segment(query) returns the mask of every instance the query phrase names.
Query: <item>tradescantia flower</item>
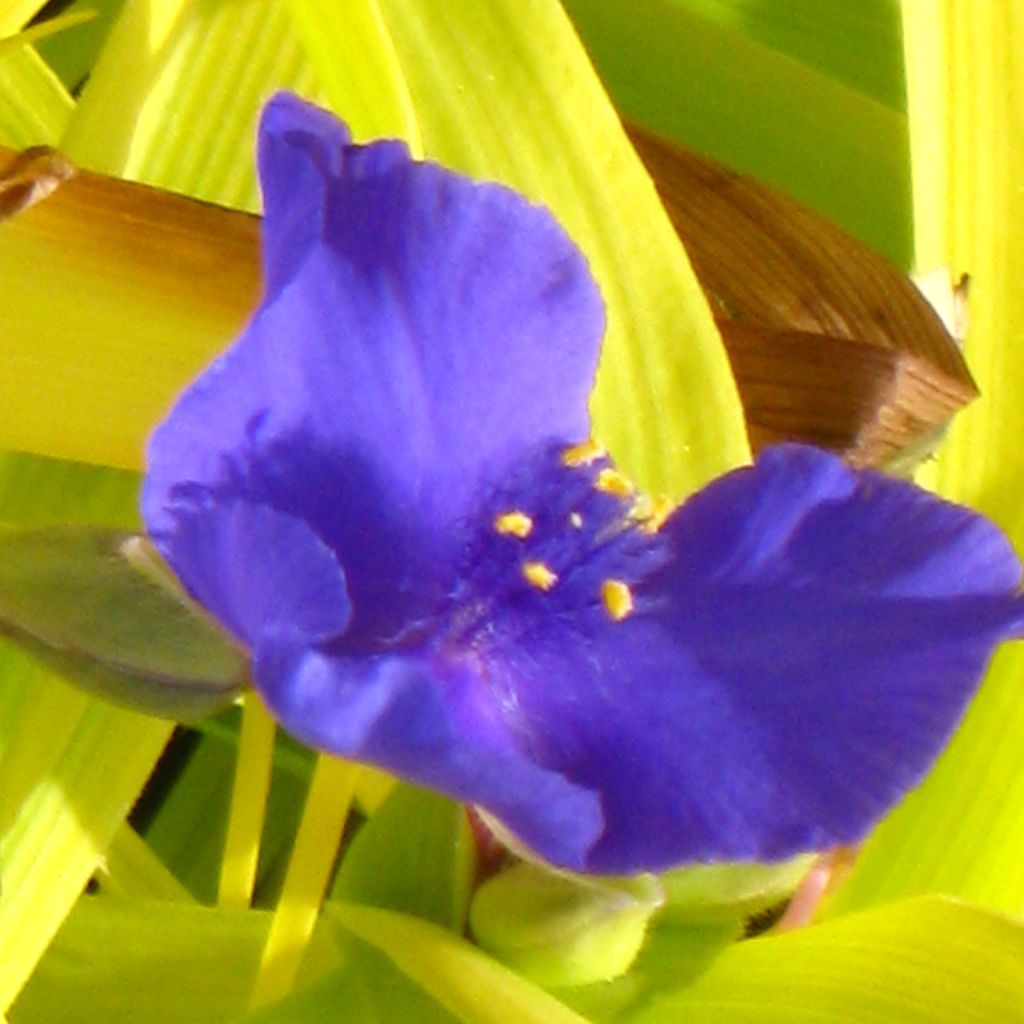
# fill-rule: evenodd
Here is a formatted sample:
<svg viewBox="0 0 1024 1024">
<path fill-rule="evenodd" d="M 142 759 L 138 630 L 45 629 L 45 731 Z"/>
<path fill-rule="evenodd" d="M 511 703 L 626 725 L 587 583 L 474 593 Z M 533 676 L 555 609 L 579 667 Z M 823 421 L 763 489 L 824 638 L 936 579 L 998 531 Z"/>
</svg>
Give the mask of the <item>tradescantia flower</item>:
<svg viewBox="0 0 1024 1024">
<path fill-rule="evenodd" d="M 587 404 L 603 328 L 603 307 L 583 258 L 550 215 L 501 185 L 475 182 L 411 157 L 398 141 L 355 146 L 334 117 L 283 94 L 268 104 L 260 130 L 266 295 L 244 334 L 180 399 L 151 441 L 143 511 L 153 539 L 189 589 L 251 652 L 255 686 L 285 728 L 317 748 L 374 764 L 478 806 L 538 856 L 574 870 L 624 873 L 707 859 L 772 858 L 855 840 L 925 772 L 956 724 L 995 645 L 1021 630 L 1020 565 L 999 530 L 972 513 L 809 448 L 785 445 L 717 481 L 673 511 L 644 502 L 590 438 Z"/>
</svg>

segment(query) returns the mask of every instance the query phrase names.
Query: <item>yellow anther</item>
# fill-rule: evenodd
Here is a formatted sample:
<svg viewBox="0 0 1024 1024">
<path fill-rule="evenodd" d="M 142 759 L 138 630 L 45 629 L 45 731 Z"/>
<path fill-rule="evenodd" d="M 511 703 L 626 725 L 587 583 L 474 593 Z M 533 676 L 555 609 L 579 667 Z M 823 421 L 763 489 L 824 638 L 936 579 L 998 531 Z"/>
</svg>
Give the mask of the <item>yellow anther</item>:
<svg viewBox="0 0 1024 1024">
<path fill-rule="evenodd" d="M 607 454 L 605 448 L 592 438 L 582 443 L 562 451 L 561 460 L 565 466 L 574 468 L 588 465 L 601 458 Z"/>
<path fill-rule="evenodd" d="M 636 497 L 628 513 L 628 518 L 635 523 L 641 524 L 650 518 L 654 511 L 654 502 L 647 494 L 639 494 Z"/>
<path fill-rule="evenodd" d="M 536 561 L 528 561 L 523 564 L 522 569 L 523 576 L 530 585 L 543 591 L 548 591 L 554 586 L 558 579 L 558 575 L 542 562 Z"/>
<path fill-rule="evenodd" d="M 639 495 L 634 502 L 628 513 L 628 518 L 644 532 L 650 534 L 657 533 L 670 515 L 674 512 L 676 505 L 672 500 L 664 496 L 651 499 L 648 495 Z"/>
<path fill-rule="evenodd" d="M 653 499 L 651 509 L 645 517 L 642 526 L 644 532 L 653 534 L 658 532 L 676 508 L 676 504 L 669 498 L 662 496 Z"/>
<path fill-rule="evenodd" d="M 525 539 L 530 535 L 534 525 L 531 517 L 522 511 L 514 510 L 497 515 L 492 523 L 496 532 L 502 535 Z"/>
<path fill-rule="evenodd" d="M 610 467 L 606 467 L 599 472 L 595 481 L 595 488 L 604 493 L 610 494 L 624 499 L 632 497 L 634 490 L 632 483 L 620 472 Z"/>
<path fill-rule="evenodd" d="M 607 579 L 602 583 L 601 592 L 602 601 L 610 617 L 615 621 L 621 621 L 630 614 L 634 606 L 633 595 L 628 585 L 621 580 Z"/>
<path fill-rule="evenodd" d="M 578 512 L 574 511 L 569 514 L 569 521 L 571 526 L 576 529 L 581 529 L 583 525 L 583 516 Z"/>
</svg>

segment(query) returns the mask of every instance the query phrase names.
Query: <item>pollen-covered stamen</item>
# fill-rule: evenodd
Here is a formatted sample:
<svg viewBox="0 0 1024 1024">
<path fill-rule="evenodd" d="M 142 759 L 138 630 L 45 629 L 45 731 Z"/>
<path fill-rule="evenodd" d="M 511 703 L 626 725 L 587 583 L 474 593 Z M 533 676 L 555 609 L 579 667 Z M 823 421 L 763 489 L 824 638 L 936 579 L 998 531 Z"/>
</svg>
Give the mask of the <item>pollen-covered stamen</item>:
<svg viewBox="0 0 1024 1024">
<path fill-rule="evenodd" d="M 544 563 L 539 561 L 526 561 L 522 567 L 522 574 L 524 578 L 531 586 L 543 591 L 549 591 L 558 582 L 558 575 Z"/>
<path fill-rule="evenodd" d="M 644 527 L 657 510 L 654 502 L 642 502 L 634 485 L 591 443 L 573 456 L 578 466 L 566 465 L 566 447 L 552 445 L 530 453 L 521 465 L 513 466 L 483 498 L 480 528 L 466 548 L 460 586 L 446 610 L 443 632 L 460 645 L 490 644 L 496 631 L 508 636 L 532 627 L 533 615 L 549 615 L 591 622 L 603 620 L 608 629 L 645 607 L 637 596 L 646 579 L 663 564 L 667 550 L 665 539 Z"/>
<path fill-rule="evenodd" d="M 645 533 L 654 534 L 658 532 L 677 507 L 671 499 L 663 496 L 652 498 L 646 495 L 639 495 L 629 512 L 629 519 L 637 524 Z"/>
<path fill-rule="evenodd" d="M 632 592 L 628 584 L 621 580 L 615 579 L 605 579 L 601 587 L 601 600 L 609 616 L 615 621 L 621 621 L 631 613 L 634 607 L 634 601 Z"/>
<path fill-rule="evenodd" d="M 512 510 L 496 516 L 493 521 L 493 527 L 498 534 L 505 536 L 512 536 L 522 540 L 527 538 L 533 530 L 534 523 L 529 515 L 519 510 Z"/>
<path fill-rule="evenodd" d="M 653 510 L 643 524 L 642 529 L 648 533 L 657 533 L 662 527 L 678 506 L 674 501 L 664 496 L 660 496 L 653 499 Z"/>
<path fill-rule="evenodd" d="M 607 455 L 606 449 L 599 443 L 592 438 L 586 441 L 564 450 L 561 455 L 561 463 L 567 467 L 574 468 L 589 465 Z"/>
<path fill-rule="evenodd" d="M 600 492 L 624 499 L 633 497 L 635 490 L 633 484 L 624 474 L 610 466 L 602 468 L 595 478 L 594 486 Z"/>
</svg>

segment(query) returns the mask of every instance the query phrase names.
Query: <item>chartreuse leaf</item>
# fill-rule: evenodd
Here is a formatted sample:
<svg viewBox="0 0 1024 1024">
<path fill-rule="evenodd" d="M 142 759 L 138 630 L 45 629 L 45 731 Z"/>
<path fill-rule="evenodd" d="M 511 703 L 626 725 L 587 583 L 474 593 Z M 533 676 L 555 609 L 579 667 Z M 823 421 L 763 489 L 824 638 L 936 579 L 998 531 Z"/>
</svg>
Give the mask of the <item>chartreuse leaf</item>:
<svg viewBox="0 0 1024 1024">
<path fill-rule="evenodd" d="M 213 718 L 196 723 L 196 732 L 179 735 L 173 748 L 175 769 L 168 786 L 156 779 L 163 798 L 152 805 L 144 806 L 137 825 L 147 844 L 196 899 L 212 904 L 217 898 L 225 837 L 223 825 L 227 813 L 236 763 L 240 714 L 234 707 Z M 267 907 L 277 898 L 295 835 L 295 831 L 315 761 L 315 754 L 278 732 L 274 750 L 268 805 L 261 841 L 256 882 L 256 904 Z M 385 786 L 393 785 L 391 778 L 365 768 L 360 775 L 371 774 L 360 800 L 364 807 L 375 808 Z"/>
<path fill-rule="evenodd" d="M 0 55 L 10 50 L 16 50 L 27 44 L 33 44 L 57 34 L 84 24 L 95 18 L 95 11 L 82 10 L 65 14 L 39 22 L 24 29 L 15 35 L 4 37 L 0 36 Z"/>
<path fill-rule="evenodd" d="M 255 209 L 258 201 L 252 157 L 256 118 L 262 102 L 277 83 L 289 83 L 310 92 L 314 86 L 283 5 L 251 0 L 227 4 L 212 0 L 144 0 L 126 5 L 116 23 L 85 88 L 61 146 L 71 158 L 87 167 L 159 185 L 223 204 Z M 174 123 L 188 128 L 168 131 L 168 111 L 173 111 Z"/>
<path fill-rule="evenodd" d="M 161 791 L 162 798 L 151 806 L 143 804 L 137 817 L 137 826 L 144 839 L 160 859 L 197 900 L 207 903 L 215 902 L 220 861 L 224 844 L 223 824 L 230 794 L 236 749 L 219 738 L 189 734 L 178 734 L 169 750 L 168 762 L 174 765 L 173 775 L 162 786 L 159 774 L 154 781 Z"/>
<path fill-rule="evenodd" d="M 564 0 L 621 113 L 725 163 L 779 187 L 835 221 L 902 267 L 909 265 L 911 245 L 909 219 L 906 121 L 902 113 L 800 60 L 760 42 L 723 18 L 713 21 L 697 13 L 698 4 L 682 0 L 645 0 L 641 3 L 609 3 L 604 0 Z M 857 47 L 866 55 L 870 38 L 878 38 L 877 24 L 872 36 L 859 41 L 846 36 L 834 46 Z M 780 0 L 772 5 L 782 13 L 791 6 Z M 860 11 L 863 4 L 845 4 L 846 11 Z M 889 39 L 883 52 L 888 55 L 897 42 Z"/>
<path fill-rule="evenodd" d="M 76 522 L 115 528 L 139 529 L 140 522 L 136 506 L 139 483 L 138 475 L 128 471 L 0 450 L 0 523 L 29 527 L 56 526 Z"/>
<path fill-rule="evenodd" d="M 0 14 L 0 38 L 15 34 L 25 26 L 41 9 L 45 4 L 46 0 L 8 0 Z"/>
<path fill-rule="evenodd" d="M 324 906 L 324 917 L 387 955 L 403 973 L 466 1024 L 578 1024 L 587 1024 L 584 1019 L 546 992 L 497 962 L 457 935 L 421 919 L 382 909 L 331 902 Z"/>
<path fill-rule="evenodd" d="M 299 989 L 264 1010 L 254 1012 L 231 1024 L 307 1024 L 311 1021 L 345 1021 L 354 1024 L 458 1024 L 459 1018 L 445 1009 L 392 964 L 384 954 L 363 942 L 347 937 L 344 947 L 345 965 Z"/>
<path fill-rule="evenodd" d="M 1024 929 L 1020 924 L 965 905 L 934 898 L 898 903 L 815 927 L 731 945 L 697 977 L 650 994 L 640 1007 L 616 1018 L 626 1024 L 752 1024 L 963 1024 L 967 1022 L 1013 1024 L 1024 1021 Z"/>
<path fill-rule="evenodd" d="M 218 0 L 144 0 L 126 6 L 92 74 L 63 144 L 68 154 L 87 166 L 173 189 L 208 200 L 254 210 L 259 206 L 253 158 L 256 122 L 261 105 L 276 88 L 288 87 L 317 102 L 325 98 L 304 50 L 311 45 L 328 55 L 335 69 L 330 83 L 345 95 L 344 116 L 358 135 L 404 134 L 414 124 L 391 44 L 380 31 L 374 0 L 352 0 L 344 5 L 344 18 L 332 20 L 325 38 L 308 33 L 300 38 L 289 15 L 290 5 L 256 0 L 225 3 Z M 175 124 L 187 125 L 187 131 L 167 131 L 167 111 L 173 110 Z M 298 27 L 310 28 L 302 18 Z"/>
<path fill-rule="evenodd" d="M 1018 227 L 1024 220 L 1024 138 L 1020 133 L 1024 96 L 1017 86 L 1024 74 L 1024 21 L 1015 0 L 929 2 L 910 0 L 904 6 L 918 240 L 917 263 L 921 272 L 948 265 L 955 280 L 962 271 L 971 275 L 967 358 L 983 396 L 958 417 L 925 478 L 944 496 L 972 505 L 997 520 L 1024 552 L 1024 487 L 1020 451 L 1024 417 L 1018 383 L 1024 376 L 1024 290 L 1024 239 Z M 905 801 L 869 842 L 851 878 L 831 908 L 837 913 L 920 892 L 941 891 L 1016 914 L 1024 910 L 1024 715 L 1020 684 L 1024 674 L 1024 650 L 1015 645 L 1000 651 L 958 734 L 925 784 Z"/>
<path fill-rule="evenodd" d="M 171 730 L 169 723 L 138 716 L 84 696 L 20 656 L 12 647 L 0 646 L 0 958 L 0 1013 L 9 1005 L 76 900 L 149 776 Z M 134 518 L 132 481 L 121 476 L 86 472 L 83 467 L 7 455 L 0 457 L 0 510 L 24 524 L 80 517 L 129 522 Z"/>
<path fill-rule="evenodd" d="M 81 899 L 11 1013 L 11 1024 L 121 1024 L 127 1020 L 150 1024 L 222 1024 L 243 1014 L 270 919 L 266 911 L 224 911 L 184 902 L 88 897 Z M 339 966 L 340 960 L 336 945 L 325 930 L 310 961 L 311 970 L 320 974 Z"/>
<path fill-rule="evenodd" d="M 350 812 L 359 765 L 322 753 L 317 759 L 305 801 L 251 997 L 252 1008 L 260 1008 L 286 996 L 293 989 L 319 916 L 319 909 L 328 889 Z"/>
<path fill-rule="evenodd" d="M 123 898 L 145 900 L 164 900 L 193 902 L 192 896 L 180 880 L 173 875 L 131 825 L 126 823 L 119 829 L 108 847 L 97 872 L 97 880 L 103 892 Z"/>
<path fill-rule="evenodd" d="M 313 1021 L 343 1021 L 352 1024 L 457 1024 L 460 1018 L 451 1013 L 398 970 L 386 956 L 362 942 L 349 938 L 344 947 L 345 961 L 344 966 L 301 988 L 290 996 L 265 1009 L 240 1018 L 236 1024 L 309 1024 Z"/>
<path fill-rule="evenodd" d="M 6 694 L 0 712 L 0 776 L 4 781 L 0 814 L 0 864 L 4 865 L 0 897 L 0 1008 L 6 1008 L 31 974 L 38 959 L 75 901 L 147 778 L 171 731 L 168 723 L 155 719 L 144 719 L 104 703 L 79 696 L 13 658 L 5 657 L 0 668 L 0 689 Z"/>
<path fill-rule="evenodd" d="M 181 720 L 201 717 L 227 705 L 242 691 L 247 679 L 247 663 L 241 652 L 189 598 L 146 539 L 124 531 L 81 527 L 0 530 L 0 631 L 85 690 L 142 712 Z"/>
<path fill-rule="evenodd" d="M 463 930 L 475 868 L 474 846 L 463 806 L 439 794 L 399 783 L 361 830 L 346 853 L 330 896 L 334 899 L 396 910 L 429 920 L 459 933 Z"/>
<path fill-rule="evenodd" d="M 19 148 L 42 144 L 55 144 L 66 126 L 74 108 L 73 101 L 58 79 L 31 47 L 27 45 L 0 53 L 0 143 Z"/>
<path fill-rule="evenodd" d="M 293 23 L 330 106 L 347 122 L 355 137 L 393 135 L 404 138 L 416 155 L 422 155 L 418 116 L 393 44 L 384 24 L 378 2 L 374 0 L 357 0 L 343 4 L 312 3 L 307 0 L 287 0 Z"/>
<path fill-rule="evenodd" d="M 68 15 L 87 11 L 92 15 L 91 20 L 72 31 L 57 38 L 42 40 L 38 47 L 39 53 L 47 63 L 58 75 L 68 88 L 74 88 L 80 85 L 95 63 L 101 47 L 109 32 L 115 16 L 124 5 L 125 0 L 73 0 L 64 9 Z"/>
<path fill-rule="evenodd" d="M 672 0 L 677 4 L 721 25 L 736 30 L 840 81 L 894 109 L 902 110 L 905 105 L 899 6 L 891 0 L 865 0 L 852 4 L 845 0 Z"/>
<path fill-rule="evenodd" d="M 519 863 L 487 880 L 475 893 L 471 907 L 470 924 L 474 936 L 481 946 L 521 974 L 547 987 L 581 985 L 611 980 L 624 974 L 635 960 L 646 937 L 649 922 L 665 900 L 662 888 L 655 876 L 641 875 L 630 878 L 591 878 L 558 873 L 530 863 Z"/>
<path fill-rule="evenodd" d="M 412 96 L 426 155 L 469 173 L 502 180 L 551 208 L 589 259 L 608 307 L 608 326 L 592 405 L 597 433 L 645 489 L 679 496 L 747 458 L 741 409 L 721 343 L 688 262 L 644 172 L 560 5 L 549 0 L 506 0 L 460 5 L 456 16 L 443 0 L 379 0 L 378 5 Z M 331 71 L 318 53 L 310 52 L 325 82 Z M 291 0 L 312 7 L 316 0 Z"/>
</svg>

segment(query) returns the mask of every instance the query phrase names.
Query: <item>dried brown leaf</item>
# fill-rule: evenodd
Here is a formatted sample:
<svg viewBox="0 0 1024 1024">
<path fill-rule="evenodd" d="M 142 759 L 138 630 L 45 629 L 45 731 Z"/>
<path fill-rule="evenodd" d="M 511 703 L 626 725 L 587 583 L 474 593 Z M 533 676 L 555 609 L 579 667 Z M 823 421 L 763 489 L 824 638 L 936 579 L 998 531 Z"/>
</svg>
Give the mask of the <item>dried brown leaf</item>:
<svg viewBox="0 0 1024 1024">
<path fill-rule="evenodd" d="M 839 451 L 857 465 L 888 463 L 927 444 L 956 411 L 978 394 L 960 351 L 933 310 L 907 278 L 882 257 L 810 209 L 764 185 L 633 125 L 630 134 L 653 179 L 716 313 L 743 400 L 753 448 L 784 440 L 803 440 Z"/>
</svg>

